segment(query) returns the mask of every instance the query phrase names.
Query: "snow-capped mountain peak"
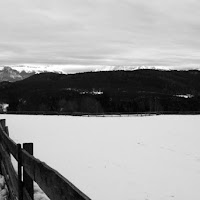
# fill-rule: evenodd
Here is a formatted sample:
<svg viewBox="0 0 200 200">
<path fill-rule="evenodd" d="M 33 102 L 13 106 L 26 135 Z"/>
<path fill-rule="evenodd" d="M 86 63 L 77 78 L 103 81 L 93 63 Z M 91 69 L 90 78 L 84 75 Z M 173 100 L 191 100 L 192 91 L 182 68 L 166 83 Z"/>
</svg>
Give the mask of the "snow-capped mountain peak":
<svg viewBox="0 0 200 200">
<path fill-rule="evenodd" d="M 3 69 L 10 68 L 19 72 L 22 72 L 23 71 L 27 73 L 37 73 L 35 74 L 39 73 L 48 72 L 61 73 L 59 74 L 65 73 L 60 67 L 56 65 L 57 66 L 53 65 L 41 65 L 25 64 L 21 64 L 19 65 L 15 65 L 1 66 L 0 69 Z"/>
<path fill-rule="evenodd" d="M 4 66 L 0 67 L 0 82 L 5 81 L 13 82 L 17 81 L 22 80 L 31 76 L 35 74 L 49 72 L 59 73 L 62 74 L 63 72 L 62 70 L 58 70 L 54 68 L 50 67 L 31 66 L 28 65 L 19 65 L 15 66 Z"/>
<path fill-rule="evenodd" d="M 145 69 L 159 70 L 166 71 L 173 70 L 174 68 L 175 67 L 165 66 L 100 66 L 102 67 L 97 67 L 95 70 L 96 72 L 101 71 L 120 71 L 118 70 L 127 71 L 131 71 Z"/>
</svg>

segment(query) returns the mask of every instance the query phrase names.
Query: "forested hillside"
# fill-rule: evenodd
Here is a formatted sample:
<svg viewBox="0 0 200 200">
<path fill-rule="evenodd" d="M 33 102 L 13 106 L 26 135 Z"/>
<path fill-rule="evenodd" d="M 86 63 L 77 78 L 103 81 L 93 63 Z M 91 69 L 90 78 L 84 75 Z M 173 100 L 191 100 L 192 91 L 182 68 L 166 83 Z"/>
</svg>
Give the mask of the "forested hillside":
<svg viewBox="0 0 200 200">
<path fill-rule="evenodd" d="M 138 70 L 134 71 L 121 71 L 99 72 L 92 72 L 69 75 L 50 73 L 37 74 L 21 81 L 13 82 L 15 83 L 3 82 L 0 83 L 0 101 L 9 104 L 9 111 L 42 111 L 46 112 L 50 111 L 61 112 L 86 112 L 93 113 L 116 112 L 127 112 L 182 111 L 200 111 L 200 72 L 195 70 L 187 71 L 170 71 L 148 70 Z"/>
</svg>

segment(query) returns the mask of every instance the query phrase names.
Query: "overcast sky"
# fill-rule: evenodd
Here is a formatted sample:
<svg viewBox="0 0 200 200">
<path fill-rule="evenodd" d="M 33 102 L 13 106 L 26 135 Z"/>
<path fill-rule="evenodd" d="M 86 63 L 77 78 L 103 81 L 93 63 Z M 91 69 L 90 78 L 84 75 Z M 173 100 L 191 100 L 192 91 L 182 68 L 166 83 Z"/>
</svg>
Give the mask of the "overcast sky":
<svg viewBox="0 0 200 200">
<path fill-rule="evenodd" d="M 187 66 L 200 66 L 200 0 L 0 0 L 0 65 L 24 63 L 61 64 L 92 65 L 142 65 Z"/>
</svg>

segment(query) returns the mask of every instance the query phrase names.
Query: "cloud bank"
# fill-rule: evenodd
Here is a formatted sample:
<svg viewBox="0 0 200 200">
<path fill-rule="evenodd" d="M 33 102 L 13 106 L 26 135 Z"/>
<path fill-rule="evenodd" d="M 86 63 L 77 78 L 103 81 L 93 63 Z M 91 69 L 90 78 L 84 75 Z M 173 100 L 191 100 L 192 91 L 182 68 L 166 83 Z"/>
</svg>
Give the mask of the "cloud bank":
<svg viewBox="0 0 200 200">
<path fill-rule="evenodd" d="M 75 65 L 154 65 L 192 67 L 196 67 L 200 66 L 200 42 L 199 38 L 200 32 L 200 2 L 196 0 L 123 0 L 42 0 L 44 1 L 37 0 L 0 0 L 0 65 L 8 64 L 29 63 L 36 64 Z"/>
</svg>

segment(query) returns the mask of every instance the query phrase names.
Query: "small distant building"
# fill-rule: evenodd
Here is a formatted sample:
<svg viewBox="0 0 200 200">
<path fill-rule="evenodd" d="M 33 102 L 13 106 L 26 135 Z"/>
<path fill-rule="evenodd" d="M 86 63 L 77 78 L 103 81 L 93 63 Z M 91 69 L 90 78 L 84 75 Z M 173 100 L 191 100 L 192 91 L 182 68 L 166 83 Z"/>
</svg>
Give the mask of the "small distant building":
<svg viewBox="0 0 200 200">
<path fill-rule="evenodd" d="M 183 98 L 193 98 L 195 96 L 190 94 L 189 94 L 186 94 L 182 95 L 175 95 L 175 96 Z"/>
<path fill-rule="evenodd" d="M 7 112 L 7 108 L 9 107 L 9 104 L 5 103 L 0 103 L 0 112 L 4 112 L 3 113 Z"/>
</svg>

